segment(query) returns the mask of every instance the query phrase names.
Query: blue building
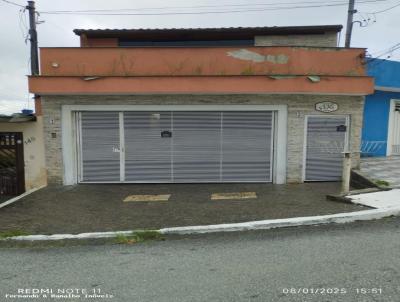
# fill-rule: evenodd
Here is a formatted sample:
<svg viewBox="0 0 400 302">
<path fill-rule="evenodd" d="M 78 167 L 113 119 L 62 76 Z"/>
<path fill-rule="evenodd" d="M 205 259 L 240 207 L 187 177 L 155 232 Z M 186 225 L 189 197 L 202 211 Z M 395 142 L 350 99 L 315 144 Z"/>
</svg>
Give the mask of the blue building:
<svg viewBox="0 0 400 302">
<path fill-rule="evenodd" d="M 375 93 L 366 97 L 364 112 L 364 121 L 362 133 L 362 147 L 363 155 L 372 156 L 381 156 L 400 155 L 400 62 L 376 59 L 373 59 L 368 62 L 368 75 L 375 77 Z"/>
</svg>

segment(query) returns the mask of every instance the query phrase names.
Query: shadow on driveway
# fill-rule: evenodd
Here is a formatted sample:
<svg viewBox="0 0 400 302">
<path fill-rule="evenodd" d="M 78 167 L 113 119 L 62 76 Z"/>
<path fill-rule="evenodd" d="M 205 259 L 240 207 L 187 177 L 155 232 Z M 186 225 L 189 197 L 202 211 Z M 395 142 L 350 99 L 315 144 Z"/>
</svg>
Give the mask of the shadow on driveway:
<svg viewBox="0 0 400 302">
<path fill-rule="evenodd" d="M 0 195 L 0 204 L 7 201 L 8 200 L 14 197 L 15 196 Z"/>
<path fill-rule="evenodd" d="M 20 230 L 33 234 L 77 233 L 99 231 L 118 231 L 136 229 L 155 229 L 166 227 L 228 223 L 270 219 L 322 215 L 362 210 L 366 208 L 356 205 L 326 201 L 326 194 L 339 193 L 340 183 L 308 183 L 306 184 L 280 185 L 264 184 L 125 184 L 80 185 L 64 187 L 48 187 L 35 192 L 12 205 L 0 209 L 0 231 L 13 230 Z M 173 194 L 168 202 L 122 202 L 125 197 L 133 194 Z M 224 192 L 257 192 L 258 199 L 236 200 L 210 200 L 210 194 Z"/>
</svg>

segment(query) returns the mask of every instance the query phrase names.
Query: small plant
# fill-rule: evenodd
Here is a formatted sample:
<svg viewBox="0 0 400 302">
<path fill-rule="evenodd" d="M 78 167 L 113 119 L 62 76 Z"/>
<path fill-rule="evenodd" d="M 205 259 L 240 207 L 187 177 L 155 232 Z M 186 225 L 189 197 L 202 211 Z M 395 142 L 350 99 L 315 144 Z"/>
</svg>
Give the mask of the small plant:
<svg viewBox="0 0 400 302">
<path fill-rule="evenodd" d="M 201 75 L 203 71 L 201 66 L 197 66 L 194 70 L 193 73 L 196 75 Z"/>
<path fill-rule="evenodd" d="M 152 230 L 145 230 L 141 231 L 133 232 L 133 236 L 135 237 L 138 242 L 149 240 L 153 240 L 162 239 L 162 236 L 160 232 Z"/>
<path fill-rule="evenodd" d="M 376 180 L 374 181 L 376 185 L 381 186 L 387 187 L 390 186 L 390 183 L 384 180 Z"/>
<path fill-rule="evenodd" d="M 30 234 L 26 232 L 21 230 L 12 230 L 8 231 L 0 232 L 0 239 L 11 238 L 9 237 L 24 236 L 28 235 Z"/>
<path fill-rule="evenodd" d="M 132 232 L 132 233 L 128 235 L 122 234 L 117 234 L 115 238 L 116 243 L 121 244 L 131 244 L 145 241 L 149 240 L 153 240 L 162 239 L 162 235 L 157 231 L 149 230 L 142 230 L 144 231 L 140 231 Z"/>
<path fill-rule="evenodd" d="M 115 238 L 116 243 L 119 244 L 131 244 L 137 242 L 132 238 L 130 237 L 132 236 L 127 236 L 123 234 L 117 234 Z"/>
<path fill-rule="evenodd" d="M 251 65 L 247 67 L 241 72 L 241 75 L 254 75 L 254 71 L 252 66 Z"/>
</svg>

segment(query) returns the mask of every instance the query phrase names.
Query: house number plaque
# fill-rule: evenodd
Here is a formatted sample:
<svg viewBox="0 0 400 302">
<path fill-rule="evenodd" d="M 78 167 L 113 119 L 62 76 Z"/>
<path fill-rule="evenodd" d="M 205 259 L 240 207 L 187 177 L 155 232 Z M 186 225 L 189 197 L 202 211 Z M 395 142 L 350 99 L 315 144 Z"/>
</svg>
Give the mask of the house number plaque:
<svg viewBox="0 0 400 302">
<path fill-rule="evenodd" d="M 323 102 L 317 103 L 315 104 L 315 108 L 316 110 L 321 112 L 328 113 L 333 112 L 338 110 L 338 104 L 335 104 L 337 103 L 326 101 L 328 102 Z"/>
</svg>

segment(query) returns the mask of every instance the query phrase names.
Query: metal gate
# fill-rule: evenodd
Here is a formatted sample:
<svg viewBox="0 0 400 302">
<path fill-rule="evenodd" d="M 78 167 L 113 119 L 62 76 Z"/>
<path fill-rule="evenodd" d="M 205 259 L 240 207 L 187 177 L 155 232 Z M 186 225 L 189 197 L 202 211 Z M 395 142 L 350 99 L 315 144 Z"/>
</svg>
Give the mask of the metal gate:
<svg viewBox="0 0 400 302">
<path fill-rule="evenodd" d="M 25 190 L 24 166 L 23 147 L 23 136 L 21 132 L 11 133 L 0 132 L 0 195 L 17 195 L 22 194 Z"/>
<path fill-rule="evenodd" d="M 340 181 L 342 174 L 343 152 L 347 143 L 348 121 L 348 117 L 344 116 L 308 116 L 306 119 L 306 146 L 304 180 L 307 181 Z"/>
<path fill-rule="evenodd" d="M 211 111 L 137 111 L 133 112 L 81 112 L 79 120 L 80 138 L 80 182 L 184 183 L 189 182 L 270 182 L 272 178 L 273 134 L 274 115 L 272 111 L 221 112 Z"/>
<path fill-rule="evenodd" d="M 392 154 L 395 155 L 400 155 L 400 102 L 395 102 L 395 109 L 393 114 L 392 143 Z"/>
</svg>

